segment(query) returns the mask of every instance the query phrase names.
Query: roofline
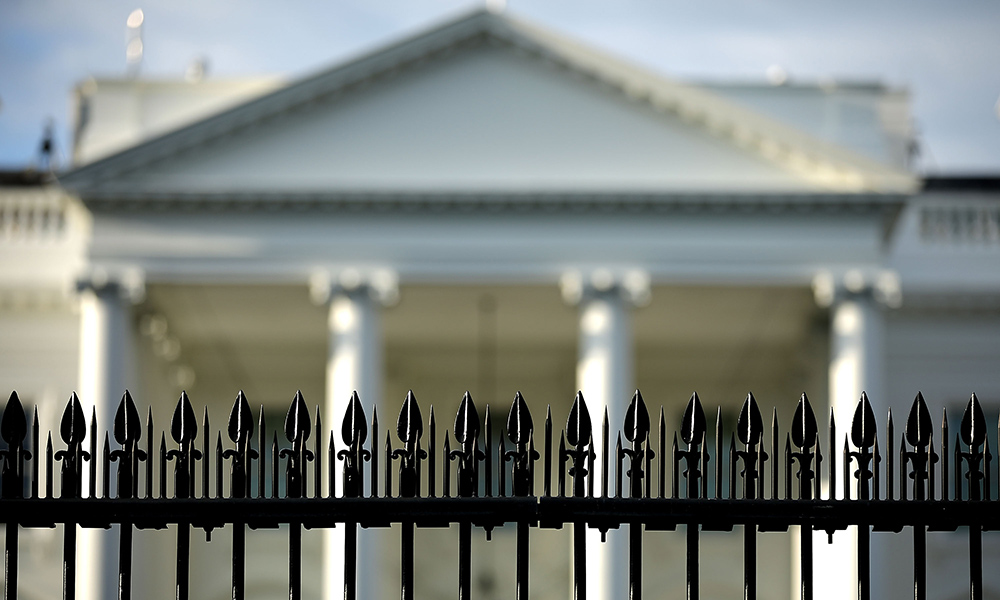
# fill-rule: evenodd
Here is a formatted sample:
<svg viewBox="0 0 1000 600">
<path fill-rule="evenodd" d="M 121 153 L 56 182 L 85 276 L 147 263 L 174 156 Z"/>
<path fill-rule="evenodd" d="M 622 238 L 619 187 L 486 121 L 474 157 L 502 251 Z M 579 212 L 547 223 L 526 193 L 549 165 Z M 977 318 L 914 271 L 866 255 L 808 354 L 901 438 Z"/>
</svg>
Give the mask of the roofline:
<svg viewBox="0 0 1000 600">
<path fill-rule="evenodd" d="M 196 193 L 182 194 L 163 192 L 104 194 L 82 197 L 84 204 L 94 212 L 150 212 L 171 211 L 198 212 L 266 212 L 291 207 L 306 211 L 331 212 L 440 212 L 476 213 L 482 211 L 493 213 L 507 211 L 520 213 L 533 212 L 552 214 L 597 211 L 606 215 L 609 209 L 630 213 L 701 212 L 775 213 L 785 211 L 799 213 L 819 212 L 824 213 L 840 212 L 879 213 L 896 211 L 907 201 L 909 194 L 858 193 L 766 192 L 744 193 L 687 192 L 683 193 L 621 192 L 494 192 L 472 191 L 428 192 L 313 191 L 309 192 Z"/>
<path fill-rule="evenodd" d="M 994 174 L 982 174 L 928 175 L 923 178 L 923 191 L 946 191 L 977 192 L 981 191 L 1000 192 L 1000 173 Z"/>
<path fill-rule="evenodd" d="M 250 126 L 266 117 L 334 95 L 350 92 L 352 88 L 422 62 L 437 55 L 450 53 L 485 36 L 614 87 L 633 100 L 649 102 L 657 111 L 671 113 L 737 145 L 833 191 L 907 193 L 919 188 L 915 176 L 826 142 L 721 97 L 711 91 L 676 82 L 524 21 L 479 9 L 463 17 L 374 50 L 355 59 L 209 117 L 75 169 L 62 177 L 69 187 L 86 188 L 184 149 Z"/>
</svg>

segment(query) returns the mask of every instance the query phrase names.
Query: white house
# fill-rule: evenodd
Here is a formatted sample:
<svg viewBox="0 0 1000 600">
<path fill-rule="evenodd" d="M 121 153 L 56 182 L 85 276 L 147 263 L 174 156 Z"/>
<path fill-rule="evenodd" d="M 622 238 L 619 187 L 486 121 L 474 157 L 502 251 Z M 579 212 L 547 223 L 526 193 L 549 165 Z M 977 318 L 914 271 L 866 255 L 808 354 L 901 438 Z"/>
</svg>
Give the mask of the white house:
<svg viewBox="0 0 1000 600">
<path fill-rule="evenodd" d="M 259 80 L 232 82 L 89 81 L 77 90 L 76 166 L 54 183 L 0 187 L 0 381 L 54 425 L 72 388 L 109 423 L 125 386 L 164 426 L 182 387 L 221 424 L 240 388 L 269 415 L 279 415 L 297 389 L 338 423 L 352 390 L 390 416 L 409 388 L 448 425 L 464 390 L 504 411 L 519 389 L 539 419 L 548 404 L 559 423 L 579 388 L 596 416 L 606 410 L 618 425 L 635 386 L 674 423 L 693 389 L 710 409 L 734 416 L 749 389 L 785 423 L 802 391 L 846 424 L 865 389 L 883 418 L 890 407 L 902 417 L 919 389 L 934 409 L 957 409 L 974 390 L 995 416 L 1000 397 L 1000 178 L 921 178 L 906 168 L 914 143 L 905 91 L 867 84 L 811 85 L 692 84 L 673 81 L 504 14 L 477 12 L 299 81 Z M 170 596 L 172 538 L 161 532 L 136 533 L 136 581 L 145 599 Z M 761 534 L 761 597 L 797 598 L 791 535 Z M 565 598 L 570 549 L 563 531 L 536 535 L 539 575 L 533 578 L 539 598 Z M 741 589 L 738 541 L 723 534 L 706 534 L 703 553 L 725 567 L 703 572 L 704 597 L 731 597 Z M 613 531 L 604 545 L 595 531 L 588 577 L 597 599 L 623 598 L 622 542 Z M 340 596 L 338 531 L 307 532 L 313 595 Z M 647 588 L 682 594 L 683 557 L 670 534 L 649 532 Z M 908 541 L 875 534 L 876 598 L 904 598 L 913 592 L 891 573 L 908 573 Z M 361 592 L 365 598 L 393 596 L 396 558 L 391 534 L 364 532 L 369 545 Z M 53 597 L 57 574 L 30 590 L 28 573 L 58 572 L 59 539 L 52 530 L 24 535 L 37 550 L 22 562 L 23 597 Z M 249 582 L 262 597 L 283 585 L 284 569 L 271 532 L 250 535 Z M 478 543 L 475 567 L 482 597 L 506 597 L 511 584 L 503 566 L 504 534 Z M 117 556 L 100 548 L 111 539 L 101 531 L 80 534 L 99 575 L 80 583 L 86 598 L 112 597 Z M 932 535 L 932 591 L 949 598 L 965 594 L 962 579 L 944 576 L 961 539 Z M 212 598 L 229 594 L 208 543 L 196 546 L 192 575 Z M 829 568 L 816 574 L 824 598 L 851 598 L 854 581 Z M 851 572 L 850 532 L 841 532 L 832 547 L 819 535 L 816 550 Z M 418 568 L 427 596 L 453 594 L 453 577 Z M 418 539 L 445 554 L 455 541 L 447 531 L 426 531 Z M 1000 594 L 998 573 L 987 583 Z"/>
</svg>

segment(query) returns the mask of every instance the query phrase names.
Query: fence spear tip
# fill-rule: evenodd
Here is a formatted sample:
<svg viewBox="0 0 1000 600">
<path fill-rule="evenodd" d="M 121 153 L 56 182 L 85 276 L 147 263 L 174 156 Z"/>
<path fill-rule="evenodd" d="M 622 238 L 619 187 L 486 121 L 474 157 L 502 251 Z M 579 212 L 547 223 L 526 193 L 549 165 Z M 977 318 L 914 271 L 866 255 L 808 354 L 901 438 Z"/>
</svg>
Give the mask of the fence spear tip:
<svg viewBox="0 0 1000 600">
<path fill-rule="evenodd" d="M 79 444 L 85 439 L 86 433 L 86 427 L 85 418 L 80 400 L 76 392 L 72 392 L 71 396 L 64 411 L 61 423 L 60 434 L 63 440 L 67 445 L 72 444 Z"/>
<path fill-rule="evenodd" d="M 456 439 L 459 443 L 473 442 L 478 438 L 480 427 L 480 419 L 478 411 L 470 393 L 466 391 L 463 396 L 454 423 L 454 431 Z M 401 435 L 400 439 L 404 440 L 408 439 Z"/>
<path fill-rule="evenodd" d="M 590 441 L 592 430 L 590 415 L 585 402 L 582 392 L 578 391 L 567 420 L 566 431 L 566 439 L 567 443 L 575 448 L 580 448 L 586 445 Z"/>
<path fill-rule="evenodd" d="M 929 443 L 933 425 L 929 411 L 921 392 L 918 392 L 912 404 L 907 420 L 904 431 L 907 442 L 912 446 L 917 447 L 921 447 L 925 446 Z"/>
<path fill-rule="evenodd" d="M 128 390 L 126 389 L 119 403 L 116 413 L 114 423 L 114 436 L 116 440 L 120 445 L 124 446 L 129 443 L 138 441 L 141 436 L 141 425 L 140 418 L 132 397 Z"/>
<path fill-rule="evenodd" d="M 851 434 L 851 440 L 855 447 L 860 448 L 871 448 L 874 444 L 876 436 L 877 430 L 875 415 L 870 402 L 866 393 L 863 391 L 859 402 L 856 409 L 852 423 Z"/>
<path fill-rule="evenodd" d="M 635 442 L 642 443 L 648 435 L 650 428 L 650 421 L 648 411 L 641 394 L 637 388 L 634 393 L 625 415 L 624 430 L 626 439 L 631 442 Z"/>
<path fill-rule="evenodd" d="M 233 405 L 228 423 L 228 436 L 235 444 L 241 444 L 252 436 L 254 431 L 254 422 L 252 413 L 247 399 L 243 391 L 240 390 Z"/>
<path fill-rule="evenodd" d="M 738 420 L 737 429 L 740 441 L 747 446 L 754 446 L 759 442 L 762 437 L 763 431 L 763 423 L 761 414 L 754 396 L 751 391 L 747 396 L 741 410 Z"/>
<path fill-rule="evenodd" d="M 986 438 L 986 422 L 984 414 L 977 395 L 973 392 L 963 415 L 960 431 L 963 442 L 971 448 L 982 445 Z"/>
<path fill-rule="evenodd" d="M 808 399 L 807 395 L 803 393 L 800 398 L 793 416 L 793 424 L 791 430 L 792 440 L 796 446 L 802 449 L 810 448 L 814 446 L 817 440 L 818 428 L 814 412 Z"/>
<path fill-rule="evenodd" d="M 27 427 L 26 416 L 16 391 L 11 393 L 6 407 L 4 408 L 2 420 L 0 420 L 0 436 L 7 442 L 9 447 L 18 446 L 23 441 L 27 434 Z"/>
<path fill-rule="evenodd" d="M 289 442 L 303 442 L 309 438 L 311 431 L 311 423 L 307 406 L 301 393 L 301 391 L 297 391 L 293 398 L 286 415 L 284 426 L 284 431 L 286 438 Z"/>
<path fill-rule="evenodd" d="M 195 440 L 197 435 L 198 427 L 195 414 L 189 398 L 186 391 L 182 391 L 174 412 L 171 422 L 171 435 L 175 442 L 181 444 Z"/>
<path fill-rule="evenodd" d="M 510 441 L 515 444 L 527 443 L 531 436 L 533 429 L 533 424 L 529 409 L 520 391 L 516 393 L 509 412 L 507 422 L 507 435 Z"/>
<path fill-rule="evenodd" d="M 342 440 L 346 446 L 351 447 L 362 444 L 366 441 L 368 432 L 365 413 L 359 397 L 356 390 L 351 396 L 342 424 Z"/>
<path fill-rule="evenodd" d="M 402 442 L 407 443 L 416 443 L 421 438 L 423 425 L 418 403 L 411 389 L 409 390 L 405 398 L 397 420 L 397 435 Z"/>
</svg>

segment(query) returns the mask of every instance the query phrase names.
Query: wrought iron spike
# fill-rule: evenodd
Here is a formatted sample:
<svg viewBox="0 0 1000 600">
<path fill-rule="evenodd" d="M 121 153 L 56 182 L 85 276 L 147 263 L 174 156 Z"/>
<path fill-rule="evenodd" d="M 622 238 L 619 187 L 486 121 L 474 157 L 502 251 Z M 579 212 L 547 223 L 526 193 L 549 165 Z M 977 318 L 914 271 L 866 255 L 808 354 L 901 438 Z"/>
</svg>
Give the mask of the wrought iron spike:
<svg viewBox="0 0 1000 600">
<path fill-rule="evenodd" d="M 456 440 L 461 444 L 468 442 L 474 442 L 478 437 L 480 430 L 480 416 L 470 393 L 467 390 L 464 394 L 454 422 L 454 432 Z M 407 439 L 400 433 L 400 439 L 405 441 Z M 404 418 L 401 412 L 400 419 Z M 409 402 L 409 394 L 406 401 Z"/>
<path fill-rule="evenodd" d="M 508 439 L 515 444 L 524 444 L 528 442 L 532 435 L 533 429 L 533 424 L 529 409 L 520 391 L 516 393 L 509 412 L 506 426 Z"/>
<path fill-rule="evenodd" d="M 342 429 L 342 439 L 345 445 L 349 447 L 360 446 L 366 441 L 368 433 L 368 429 L 365 412 L 358 395 L 357 391 L 353 391 L 343 420 Z"/>
<path fill-rule="evenodd" d="M 979 401 L 977 395 L 973 393 L 963 415 L 960 430 L 962 441 L 971 448 L 981 446 L 986 439 L 987 431 L 987 425 L 983 411 Z"/>
<path fill-rule="evenodd" d="M 183 444 L 194 441 L 197 437 L 198 427 L 196 416 L 186 391 L 182 391 L 171 420 L 171 435 L 175 442 L 179 444 Z"/>
<path fill-rule="evenodd" d="M 289 407 L 284 424 L 284 431 L 287 441 L 294 443 L 303 443 L 309 438 L 311 431 L 311 422 L 307 407 L 303 397 L 301 391 L 297 391 Z"/>
<path fill-rule="evenodd" d="M 791 430 L 791 439 L 794 444 L 801 449 L 811 448 L 816 444 L 818 433 L 818 426 L 813 410 L 806 394 L 802 392 L 793 416 L 793 420 Z"/>
<path fill-rule="evenodd" d="M 397 421 L 397 436 L 402 442 L 413 444 L 420 440 L 422 433 L 422 419 L 418 404 L 411 389 L 407 394 L 399 414 Z"/>
<path fill-rule="evenodd" d="M 739 416 L 737 426 L 737 433 L 741 442 L 745 445 L 750 446 L 755 446 L 760 442 L 763 432 L 763 423 L 761 413 L 754 397 L 752 393 L 748 393 Z"/>
<path fill-rule="evenodd" d="M 627 440 L 634 443 L 641 443 L 647 438 L 650 428 L 650 421 L 648 411 L 640 392 L 637 388 L 634 393 L 625 415 L 624 433 Z"/>
<path fill-rule="evenodd" d="M 851 440 L 855 447 L 867 449 L 873 447 L 877 433 L 877 426 L 874 412 L 866 393 L 867 392 L 863 392 L 856 408 L 852 422 L 851 435 Z"/>
<path fill-rule="evenodd" d="M 27 434 L 27 422 L 23 407 L 20 401 L 17 392 L 13 391 L 10 396 L 3 412 L 2 420 L 0 420 L 0 435 L 9 447 L 20 446 Z"/>
<path fill-rule="evenodd" d="M 254 432 L 254 422 L 252 412 L 247 399 L 241 389 L 236 398 L 232 408 L 228 424 L 228 433 L 230 440 L 237 444 L 242 444 L 248 441 L 252 436 Z"/>
<path fill-rule="evenodd" d="M 908 443 L 912 446 L 917 447 L 922 447 L 927 445 L 931 438 L 933 426 L 928 408 L 921 393 L 918 392 L 911 407 L 904 430 L 904 434 Z"/>
<path fill-rule="evenodd" d="M 684 442 L 690 445 L 700 445 L 704 439 L 707 427 L 705 414 L 697 392 L 694 392 L 689 400 L 682 418 L 681 437 Z"/>
<path fill-rule="evenodd" d="M 62 439 L 67 445 L 74 444 L 80 444 L 85 439 L 87 426 L 86 424 L 82 406 L 76 392 L 73 392 L 64 411 L 61 422 L 60 433 Z"/>
<path fill-rule="evenodd" d="M 137 442 L 141 438 L 142 428 L 139 415 L 137 409 L 129 391 L 126 389 L 121 399 L 117 409 L 114 424 L 114 436 L 117 442 L 123 446 L 133 442 Z"/>
<path fill-rule="evenodd" d="M 591 420 L 582 392 L 578 391 L 567 420 L 566 431 L 566 442 L 575 448 L 580 448 L 586 445 L 590 440 L 592 431 Z"/>
</svg>

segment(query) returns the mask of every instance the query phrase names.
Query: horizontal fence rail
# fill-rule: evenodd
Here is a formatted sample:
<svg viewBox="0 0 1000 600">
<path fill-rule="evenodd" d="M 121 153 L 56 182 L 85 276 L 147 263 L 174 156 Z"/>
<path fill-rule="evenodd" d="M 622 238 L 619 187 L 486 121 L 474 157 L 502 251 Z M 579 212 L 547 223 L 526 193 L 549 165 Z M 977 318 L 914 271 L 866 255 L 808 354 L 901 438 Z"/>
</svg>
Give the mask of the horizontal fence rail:
<svg viewBox="0 0 1000 600">
<path fill-rule="evenodd" d="M 358 527 L 401 526 L 401 598 L 413 600 L 414 527 L 459 525 L 459 599 L 471 598 L 471 528 L 491 530 L 506 523 L 516 524 L 516 592 L 518 600 L 528 599 L 530 529 L 573 527 L 573 589 L 576 600 L 586 600 L 586 531 L 628 528 L 629 598 L 642 600 L 642 531 L 686 530 L 688 599 L 699 598 L 699 531 L 743 529 L 745 599 L 756 598 L 757 532 L 800 529 L 801 599 L 813 598 L 813 534 L 856 528 L 858 597 L 871 598 L 870 532 L 912 530 L 914 598 L 926 598 L 926 532 L 969 527 L 969 597 L 983 598 L 982 533 L 1000 529 L 1000 503 L 991 493 L 995 471 L 989 446 L 987 419 L 975 394 L 970 398 L 957 432 L 950 433 L 946 410 L 937 429 L 922 395 L 918 394 L 898 435 L 890 411 L 881 436 L 870 401 L 863 393 L 848 431 L 839 435 L 832 410 L 822 440 L 819 423 L 806 395 L 801 396 L 783 439 L 776 409 L 772 414 L 769 439 L 755 398 L 748 394 L 733 431 L 724 431 L 721 408 L 711 429 L 697 393 L 688 401 L 679 430 L 669 437 L 662 406 L 655 435 L 643 396 L 636 390 L 619 431 L 613 434 L 606 410 L 597 435 L 584 398 L 578 392 L 563 429 L 554 431 L 551 409 L 547 409 L 538 452 L 533 417 L 521 393 L 516 394 L 504 425 L 495 437 L 489 405 L 482 419 L 470 394 L 463 396 L 452 430 L 438 439 L 433 407 L 425 430 L 421 410 L 412 392 L 407 393 L 393 431 L 381 431 L 376 408 L 369 419 L 357 394 L 353 395 L 338 430 L 325 430 L 318 406 L 311 416 L 301 393 L 295 393 L 282 427 L 288 446 L 280 449 L 276 432 L 268 441 L 263 406 L 255 419 L 244 393 L 238 393 L 224 434 L 211 430 L 207 408 L 200 424 L 187 393 L 180 396 L 167 434 L 161 430 L 157 448 L 151 408 L 144 423 L 128 390 L 124 393 L 111 428 L 100 439 L 95 410 L 87 420 L 79 398 L 73 393 L 61 418 L 58 450 L 49 432 L 42 452 L 37 408 L 30 423 L 15 391 L 6 402 L 0 426 L 6 449 L 0 451 L 0 521 L 6 523 L 5 599 L 17 598 L 18 528 L 64 526 L 63 598 L 75 598 L 77 528 L 119 526 L 119 599 L 131 598 L 132 531 L 176 525 L 176 598 L 187 599 L 191 528 L 233 528 L 232 598 L 244 598 L 246 529 L 289 525 L 289 599 L 301 598 L 301 528 L 345 527 L 344 599 L 356 598 Z"/>
</svg>

